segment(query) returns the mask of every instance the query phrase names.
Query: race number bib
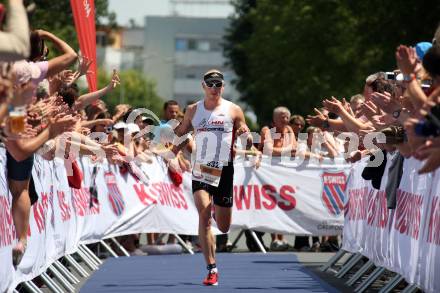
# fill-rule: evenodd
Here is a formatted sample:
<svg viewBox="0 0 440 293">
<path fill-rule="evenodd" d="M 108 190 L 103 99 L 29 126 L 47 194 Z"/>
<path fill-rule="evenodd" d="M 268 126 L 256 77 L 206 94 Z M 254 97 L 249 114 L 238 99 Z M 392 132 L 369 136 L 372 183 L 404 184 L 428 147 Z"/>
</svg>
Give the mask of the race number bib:
<svg viewBox="0 0 440 293">
<path fill-rule="evenodd" d="M 202 182 L 210 185 L 216 187 L 218 187 L 220 180 L 223 168 L 223 163 L 216 161 L 211 161 L 206 163 L 198 162 L 196 161 L 194 165 L 192 174 L 194 180 Z"/>
</svg>

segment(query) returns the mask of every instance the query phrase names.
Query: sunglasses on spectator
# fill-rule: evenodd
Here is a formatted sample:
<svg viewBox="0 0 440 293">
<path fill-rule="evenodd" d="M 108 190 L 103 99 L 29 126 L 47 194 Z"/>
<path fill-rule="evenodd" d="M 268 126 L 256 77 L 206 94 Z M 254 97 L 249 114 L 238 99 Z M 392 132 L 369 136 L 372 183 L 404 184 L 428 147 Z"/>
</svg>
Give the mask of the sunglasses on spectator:
<svg viewBox="0 0 440 293">
<path fill-rule="evenodd" d="M 39 49 L 40 55 L 42 60 L 47 60 L 47 58 L 49 54 L 49 49 L 45 44 L 43 39 L 42 38 L 39 45 Z"/>
<path fill-rule="evenodd" d="M 211 81 L 207 81 L 209 82 L 205 82 L 205 85 L 209 88 L 214 88 L 212 87 L 219 88 L 223 86 L 223 82 L 221 81 L 215 81 L 217 82 Z"/>
<path fill-rule="evenodd" d="M 44 47 L 43 52 L 43 57 L 42 55 L 43 59 L 47 60 L 47 58 L 49 54 L 49 49 L 48 47 Z"/>
</svg>

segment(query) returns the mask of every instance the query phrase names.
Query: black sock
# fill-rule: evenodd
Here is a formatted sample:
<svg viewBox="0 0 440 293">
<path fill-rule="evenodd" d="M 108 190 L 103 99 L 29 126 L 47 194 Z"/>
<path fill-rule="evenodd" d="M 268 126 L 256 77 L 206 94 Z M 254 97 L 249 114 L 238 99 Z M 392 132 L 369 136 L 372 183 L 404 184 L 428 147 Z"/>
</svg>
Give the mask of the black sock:
<svg viewBox="0 0 440 293">
<path fill-rule="evenodd" d="M 216 264 L 214 263 L 212 264 L 208 264 L 207 266 L 207 270 L 210 271 L 211 271 L 216 268 Z"/>
</svg>

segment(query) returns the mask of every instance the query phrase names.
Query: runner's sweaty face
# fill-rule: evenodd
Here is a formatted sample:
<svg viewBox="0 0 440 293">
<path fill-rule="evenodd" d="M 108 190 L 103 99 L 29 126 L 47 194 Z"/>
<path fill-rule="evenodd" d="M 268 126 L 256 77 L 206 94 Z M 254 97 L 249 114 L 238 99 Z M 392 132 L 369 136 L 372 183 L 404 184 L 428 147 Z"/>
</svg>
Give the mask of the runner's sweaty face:
<svg viewBox="0 0 440 293">
<path fill-rule="evenodd" d="M 216 81 L 214 82 L 210 81 L 208 82 L 202 82 L 202 84 L 205 94 L 206 97 L 215 99 L 222 96 L 224 89 L 224 81 L 220 87 L 216 86 L 222 81 Z M 209 85 L 212 85 L 213 82 L 216 85 L 211 87 L 207 86 Z"/>
</svg>

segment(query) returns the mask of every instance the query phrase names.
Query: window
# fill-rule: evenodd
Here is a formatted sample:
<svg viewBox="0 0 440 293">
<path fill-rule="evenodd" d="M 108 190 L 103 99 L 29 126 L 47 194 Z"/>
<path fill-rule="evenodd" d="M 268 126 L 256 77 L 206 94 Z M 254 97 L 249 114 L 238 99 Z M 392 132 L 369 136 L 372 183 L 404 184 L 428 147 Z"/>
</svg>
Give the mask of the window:
<svg viewBox="0 0 440 293">
<path fill-rule="evenodd" d="M 105 47 L 107 44 L 107 36 L 105 32 L 97 32 L 96 35 L 96 42 L 98 46 L 100 46 Z"/>
<path fill-rule="evenodd" d="M 210 43 L 211 47 L 211 51 L 222 51 L 222 40 L 220 39 L 212 39 Z"/>
<path fill-rule="evenodd" d="M 200 51 L 209 51 L 210 49 L 210 42 L 206 40 L 199 40 L 197 43 L 197 49 Z"/>
<path fill-rule="evenodd" d="M 197 44 L 196 40 L 192 39 L 191 39 L 189 40 L 188 41 L 188 49 L 191 50 L 196 50 L 197 48 Z"/>
<path fill-rule="evenodd" d="M 192 66 L 176 65 L 174 68 L 174 75 L 175 79 L 194 79 L 199 80 L 203 77 L 201 75 L 205 72 L 210 69 L 204 66 Z"/>
<path fill-rule="evenodd" d="M 188 50 L 188 40 L 184 39 L 176 39 L 175 47 L 176 51 L 184 51 Z"/>
</svg>

